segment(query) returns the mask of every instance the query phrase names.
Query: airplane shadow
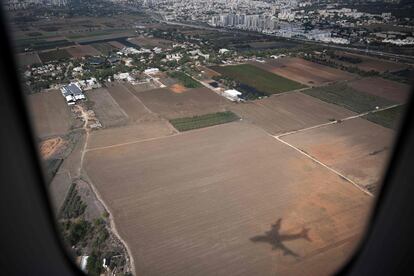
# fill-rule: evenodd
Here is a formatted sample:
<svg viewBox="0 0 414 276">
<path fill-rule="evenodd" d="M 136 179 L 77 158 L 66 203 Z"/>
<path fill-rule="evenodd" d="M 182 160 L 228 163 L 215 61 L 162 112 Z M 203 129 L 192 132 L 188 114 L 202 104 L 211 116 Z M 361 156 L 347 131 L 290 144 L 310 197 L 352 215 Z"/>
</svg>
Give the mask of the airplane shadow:
<svg viewBox="0 0 414 276">
<path fill-rule="evenodd" d="M 272 224 L 271 229 L 267 231 L 262 235 L 255 236 L 249 239 L 253 242 L 259 242 L 268 243 L 272 245 L 272 250 L 279 250 L 283 251 L 283 254 L 292 256 L 296 258 L 300 258 L 300 256 L 296 253 L 283 244 L 283 242 L 287 241 L 300 239 L 304 239 L 310 242 L 313 241 L 309 237 L 308 233 L 309 233 L 310 228 L 303 228 L 300 232 L 292 234 L 281 234 L 280 231 L 282 220 L 280 217 L 275 224 Z"/>
</svg>

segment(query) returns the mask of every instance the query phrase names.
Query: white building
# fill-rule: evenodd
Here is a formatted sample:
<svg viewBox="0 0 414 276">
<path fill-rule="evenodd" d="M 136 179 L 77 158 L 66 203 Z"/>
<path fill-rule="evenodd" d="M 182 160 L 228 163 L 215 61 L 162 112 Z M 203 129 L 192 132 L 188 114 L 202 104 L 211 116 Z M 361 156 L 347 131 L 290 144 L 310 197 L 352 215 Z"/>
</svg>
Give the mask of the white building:
<svg viewBox="0 0 414 276">
<path fill-rule="evenodd" d="M 225 90 L 222 95 L 226 98 L 232 101 L 238 101 L 242 100 L 238 97 L 243 94 L 242 93 L 234 89 L 230 89 L 232 90 Z"/>
<path fill-rule="evenodd" d="M 143 71 L 145 72 L 143 73 L 148 74 L 155 74 L 159 72 L 159 69 L 157 68 L 149 68 Z"/>
<path fill-rule="evenodd" d="M 74 83 L 70 83 L 69 85 L 63 86 L 61 88 L 62 95 L 64 96 L 69 106 L 75 104 L 76 101 L 85 99 L 85 96 L 82 91 L 78 84 Z"/>
</svg>

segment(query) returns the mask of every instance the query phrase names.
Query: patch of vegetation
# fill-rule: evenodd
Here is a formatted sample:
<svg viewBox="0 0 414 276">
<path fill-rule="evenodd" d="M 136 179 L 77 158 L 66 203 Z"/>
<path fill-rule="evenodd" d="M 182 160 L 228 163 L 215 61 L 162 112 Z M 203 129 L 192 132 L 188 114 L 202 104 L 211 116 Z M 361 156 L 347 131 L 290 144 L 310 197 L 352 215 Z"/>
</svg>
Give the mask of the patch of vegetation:
<svg viewBox="0 0 414 276">
<path fill-rule="evenodd" d="M 89 257 L 87 261 L 86 270 L 87 268 L 88 275 L 100 275 L 102 271 L 102 263 L 103 265 L 102 257 L 98 252 L 94 251 L 93 251 Z"/>
<path fill-rule="evenodd" d="M 370 113 L 364 116 L 363 117 L 363 118 L 375 123 L 391 129 L 396 129 L 401 118 L 404 108 L 404 106 L 398 106 L 396 107 L 377 112 Z"/>
<path fill-rule="evenodd" d="M 344 84 L 335 84 L 335 85 L 313 88 L 302 92 L 326 102 L 338 105 L 355 112 L 360 113 L 369 111 L 374 110 L 378 107 L 384 107 L 389 106 L 395 104 L 394 102 L 378 97 L 365 93 L 357 91 L 348 86 Z"/>
<path fill-rule="evenodd" d="M 39 55 L 40 58 L 43 63 L 45 63 L 53 61 L 65 60 L 66 59 L 71 58 L 71 56 L 67 51 L 62 49 L 57 49 L 59 50 L 54 50 L 46 52 L 40 52 Z"/>
<path fill-rule="evenodd" d="M 46 172 L 45 173 L 46 180 L 48 183 L 51 182 L 59 168 L 63 161 L 63 159 L 49 159 L 45 161 L 45 168 Z"/>
<path fill-rule="evenodd" d="M 215 125 L 222 124 L 241 119 L 237 115 L 229 111 L 225 112 L 220 112 L 209 114 L 198 116 L 183 118 L 181 118 L 170 120 L 170 122 L 177 130 L 182 131 L 186 131 Z"/>
<path fill-rule="evenodd" d="M 74 184 L 73 182 L 68 192 L 60 211 L 59 216 L 60 217 L 65 219 L 76 218 L 83 214 L 84 213 L 87 206 L 82 200 L 80 196 L 77 191 L 75 182 Z"/>
<path fill-rule="evenodd" d="M 253 100 L 267 96 L 267 94 L 261 92 L 256 89 L 255 88 L 242 83 L 241 83 L 236 86 L 236 89 L 240 91 L 243 94 L 239 97 L 245 100 Z"/>
<path fill-rule="evenodd" d="M 70 41 L 66 40 L 47 41 L 43 39 L 40 39 L 37 37 L 33 38 L 27 39 L 20 39 L 15 42 L 16 46 L 18 52 L 22 52 L 27 48 L 35 50 L 43 50 L 74 45 L 74 43 Z"/>
<path fill-rule="evenodd" d="M 186 74 L 182 72 L 178 71 L 173 71 L 175 72 L 169 72 L 168 74 L 170 77 L 178 79 L 181 84 L 187 88 L 198 88 L 203 86 L 197 81 L 192 78 Z"/>
<path fill-rule="evenodd" d="M 266 71 L 252 65 L 248 64 L 240 64 L 242 65 L 226 66 L 216 66 L 212 67 L 212 69 L 226 76 L 231 78 L 240 83 L 256 89 L 256 91 L 266 94 L 266 95 L 282 93 L 283 92 L 304 88 L 305 86 L 296 82 Z"/>
</svg>

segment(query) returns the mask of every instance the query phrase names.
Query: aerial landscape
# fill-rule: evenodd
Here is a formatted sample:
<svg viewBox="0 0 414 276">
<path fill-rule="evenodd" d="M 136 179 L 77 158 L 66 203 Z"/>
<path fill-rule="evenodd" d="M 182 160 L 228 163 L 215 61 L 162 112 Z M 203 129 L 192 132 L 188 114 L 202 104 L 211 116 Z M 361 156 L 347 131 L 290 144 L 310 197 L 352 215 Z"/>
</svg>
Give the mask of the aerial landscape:
<svg viewBox="0 0 414 276">
<path fill-rule="evenodd" d="M 7 0 L 3 5 L 8 13 L 18 67 L 53 209 L 61 236 L 75 262 L 90 275 L 331 275 L 347 262 L 363 235 L 393 147 L 393 142 L 411 92 L 410 87 L 414 70 L 414 3 L 402 0 L 377 1 L 215 0 L 202 1 L 160 0 Z"/>
</svg>

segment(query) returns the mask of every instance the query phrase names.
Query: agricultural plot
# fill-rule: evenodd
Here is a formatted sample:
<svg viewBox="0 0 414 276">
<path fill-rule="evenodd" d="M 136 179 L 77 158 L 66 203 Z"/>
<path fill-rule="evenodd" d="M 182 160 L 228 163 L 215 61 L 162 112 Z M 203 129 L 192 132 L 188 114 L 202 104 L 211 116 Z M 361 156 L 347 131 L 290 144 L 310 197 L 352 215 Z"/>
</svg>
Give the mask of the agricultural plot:
<svg viewBox="0 0 414 276">
<path fill-rule="evenodd" d="M 186 131 L 194 129 L 202 128 L 210 126 L 222 124 L 241 119 L 237 115 L 230 111 L 224 112 L 219 112 L 211 114 L 207 114 L 203 115 L 184 118 L 178 118 L 169 121 L 177 130 L 182 131 Z"/>
<path fill-rule="evenodd" d="M 128 120 L 128 116 L 115 101 L 106 89 L 100 88 L 101 89 L 96 89 L 86 92 L 89 102 L 92 106 L 92 108 L 100 121 L 104 127 L 108 127 L 117 126 L 125 124 Z"/>
<path fill-rule="evenodd" d="M 103 54 L 108 55 L 112 52 L 113 52 L 118 49 L 118 48 L 108 43 L 95 43 L 90 45 L 93 47 L 97 50 Z"/>
<path fill-rule="evenodd" d="M 126 46 L 118 41 L 108 41 L 108 45 L 109 44 L 114 47 L 118 49 L 121 49 L 125 47 Z"/>
<path fill-rule="evenodd" d="M 93 47 L 89 45 L 76 45 L 78 46 L 70 47 L 65 49 L 72 57 L 77 58 L 81 58 L 87 56 L 96 56 L 101 55 L 101 52 L 100 52 Z"/>
<path fill-rule="evenodd" d="M 59 61 L 57 60 L 67 59 L 73 57 L 64 49 L 60 49 L 58 50 L 53 50 L 45 52 L 39 52 L 39 56 L 42 62 L 45 63 L 53 61 Z"/>
<path fill-rule="evenodd" d="M 61 172 L 57 174 L 56 174 L 49 186 L 48 189 L 53 206 L 54 206 L 54 210 L 59 210 L 65 200 L 66 195 L 72 183 L 70 176 L 67 172 Z"/>
<path fill-rule="evenodd" d="M 130 122 L 136 122 L 148 119 L 148 118 L 153 116 L 151 111 L 145 106 L 139 98 L 134 95 L 135 90 L 131 89 L 128 85 L 117 84 L 107 87 L 109 93 L 127 115 Z"/>
<path fill-rule="evenodd" d="M 272 96 L 261 100 L 233 105 L 228 107 L 244 120 L 259 126 L 271 134 L 279 134 L 304 128 L 355 115 L 355 113 L 338 106 L 324 102 L 299 92 L 285 94 L 276 96 Z"/>
<path fill-rule="evenodd" d="M 210 69 L 212 69 L 243 84 L 253 88 L 260 92 L 264 93 L 268 95 L 304 88 L 304 86 L 298 83 L 280 76 L 276 75 L 254 66 L 249 64 L 240 64 L 242 65 L 222 66 L 215 66 Z"/>
<path fill-rule="evenodd" d="M 15 41 L 16 47 L 18 52 L 23 52 L 27 48 L 39 51 L 44 50 L 69 46 L 74 45 L 74 43 L 70 41 L 66 40 L 53 40 L 49 41 L 44 39 L 38 38 L 31 38 L 27 39 L 19 39 Z"/>
<path fill-rule="evenodd" d="M 347 72 L 336 69 L 315 63 L 299 58 L 281 58 L 276 60 L 268 60 L 264 63 L 254 62 L 254 65 L 273 73 L 306 85 L 313 86 L 317 86 L 333 82 L 348 80 L 355 78 L 355 76 Z"/>
<path fill-rule="evenodd" d="M 336 84 L 335 85 L 313 88 L 302 92 L 306 94 L 317 98 L 326 102 L 336 104 L 343 107 L 355 112 L 360 113 L 369 111 L 374 110 L 378 107 L 386 107 L 395 104 L 395 102 L 382 98 L 366 93 L 357 91 L 350 87 L 345 84 Z"/>
<path fill-rule="evenodd" d="M 405 103 L 408 99 L 410 92 L 410 86 L 408 85 L 380 78 L 366 78 L 358 80 L 347 83 L 350 87 L 358 91 L 367 93 L 376 96 L 384 98 L 394 102 Z"/>
<path fill-rule="evenodd" d="M 37 53 L 35 52 L 31 52 L 29 53 L 22 53 L 17 55 L 17 61 L 18 59 L 19 66 L 24 67 L 31 65 L 37 64 L 41 64 L 41 61 Z"/>
<path fill-rule="evenodd" d="M 114 128 L 102 129 L 98 131 L 95 131 L 90 134 L 88 145 L 88 150 L 93 149 L 105 147 L 111 147 L 116 145 L 123 144 L 135 143 L 141 141 L 153 139 L 166 136 L 172 135 L 176 132 L 172 126 L 165 120 L 154 118 L 151 120 L 143 121 L 135 124 L 118 127 Z"/>
<path fill-rule="evenodd" d="M 397 129 L 402 118 L 403 117 L 401 117 L 404 111 L 404 106 L 399 106 L 392 108 L 373 113 L 370 113 L 362 117 L 370 121 L 383 126 L 387 128 L 393 129 Z"/>
<path fill-rule="evenodd" d="M 151 48 L 158 47 L 164 49 L 171 48 L 173 44 L 173 42 L 169 40 L 157 38 L 152 38 L 140 36 L 138 37 L 133 37 L 128 39 L 129 41 L 137 46 L 145 48 Z"/>
<path fill-rule="evenodd" d="M 237 122 L 152 140 L 87 151 L 85 158 L 85 169 L 88 177 L 108 206 L 113 215 L 119 234 L 129 244 L 135 263 L 136 273 L 146 275 L 226 275 L 233 274 L 260 275 L 291 274 L 305 271 L 311 275 L 329 275 L 347 259 L 362 232 L 371 201 L 369 197 L 333 173 L 255 127 Z M 264 238 L 273 225 L 277 225 L 274 235 L 297 235 L 289 241 Z"/>
<path fill-rule="evenodd" d="M 229 101 L 206 88 L 189 89 L 182 93 L 176 93 L 167 88 L 162 88 L 136 93 L 134 94 L 143 101 L 143 103 L 152 111 L 159 114 L 167 119 L 171 119 L 201 115 L 218 112 L 225 111 L 225 106 L 229 104 Z"/>
<path fill-rule="evenodd" d="M 345 66 L 352 67 L 356 67 L 361 70 L 366 71 L 374 71 L 382 73 L 387 71 L 388 72 L 393 72 L 403 70 L 407 68 L 408 66 L 401 63 L 397 63 L 390 61 L 362 55 L 352 53 L 344 52 L 336 52 L 335 62 L 339 63 Z M 346 60 L 355 60 L 353 63 Z"/>
<path fill-rule="evenodd" d="M 72 117 L 71 112 L 64 98 L 58 90 L 55 90 L 33 94 L 28 96 L 28 102 L 30 110 L 31 119 L 38 138 L 45 138 L 51 136 L 64 135 L 70 130 L 72 123 Z"/>
<path fill-rule="evenodd" d="M 339 123 L 306 131 L 284 136 L 281 139 L 305 152 L 320 161 L 338 171 L 362 187 L 372 191 L 376 190 L 381 180 L 390 151 L 394 135 L 393 131 L 372 123 L 366 120 L 360 118 L 356 118 Z"/>
<path fill-rule="evenodd" d="M 169 76 L 173 78 L 176 78 L 184 87 L 189 88 L 198 88 L 203 86 L 197 81 L 183 72 L 178 71 L 174 71 L 169 73 Z"/>
</svg>

